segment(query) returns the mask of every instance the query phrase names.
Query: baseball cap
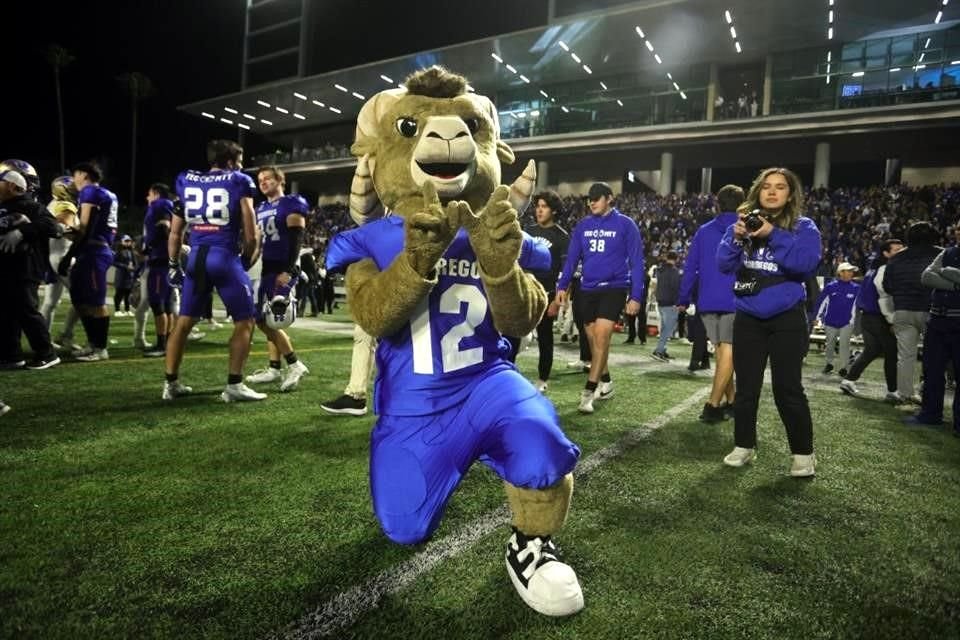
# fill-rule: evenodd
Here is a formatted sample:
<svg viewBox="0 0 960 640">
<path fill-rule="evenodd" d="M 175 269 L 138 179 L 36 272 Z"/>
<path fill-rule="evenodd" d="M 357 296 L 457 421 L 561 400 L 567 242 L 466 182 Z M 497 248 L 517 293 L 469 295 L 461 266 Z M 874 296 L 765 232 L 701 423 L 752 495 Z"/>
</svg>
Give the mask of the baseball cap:
<svg viewBox="0 0 960 640">
<path fill-rule="evenodd" d="M 0 173 L 0 181 L 10 182 L 16 186 L 22 191 L 26 191 L 27 185 L 25 178 L 18 172 L 13 170 L 6 170 L 1 172 Z"/>
<path fill-rule="evenodd" d="M 121 241 L 123 241 L 132 240 L 131 236 L 125 234 L 121 236 Z"/>
<path fill-rule="evenodd" d="M 611 188 L 607 183 L 599 182 L 591 184 L 588 193 L 588 200 L 595 200 L 603 196 L 613 196 L 613 192 Z"/>
<path fill-rule="evenodd" d="M 838 273 L 842 271 L 859 271 L 858 267 L 855 266 L 848 262 L 843 262 L 837 266 L 837 271 Z"/>
</svg>

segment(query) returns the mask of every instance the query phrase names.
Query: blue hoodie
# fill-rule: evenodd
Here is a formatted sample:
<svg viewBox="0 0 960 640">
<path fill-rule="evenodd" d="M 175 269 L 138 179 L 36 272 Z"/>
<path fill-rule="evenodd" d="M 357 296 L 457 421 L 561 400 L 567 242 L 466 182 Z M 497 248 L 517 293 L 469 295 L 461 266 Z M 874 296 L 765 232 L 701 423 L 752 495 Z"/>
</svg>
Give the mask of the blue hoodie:
<svg viewBox="0 0 960 640">
<path fill-rule="evenodd" d="M 581 291 L 594 291 L 621 288 L 630 288 L 630 299 L 640 301 L 643 294 L 645 267 L 642 238 L 637 224 L 630 218 L 622 214 L 615 208 L 603 215 L 588 215 L 579 222 L 571 233 L 567 257 L 557 285 L 557 290 L 567 290 L 579 261 L 583 261 Z"/>
<path fill-rule="evenodd" d="M 835 328 L 841 328 L 854 323 L 854 304 L 861 286 L 853 281 L 847 282 L 837 279 L 826 285 L 822 290 L 815 304 L 818 316 L 822 314 L 822 320 L 824 325 Z M 825 303 L 827 308 L 822 308 Z"/>
<path fill-rule="evenodd" d="M 807 298 L 803 282 L 816 268 L 821 259 L 821 237 L 816 225 L 809 217 L 799 217 L 793 230 L 788 231 L 775 226 L 765 243 L 752 247 L 749 256 L 744 250 L 743 244 L 734 239 L 732 224 L 726 231 L 717 250 L 717 265 L 722 272 L 735 275 L 742 266 L 771 276 L 785 276 L 792 279 L 766 288 L 754 295 L 736 297 L 736 309 L 761 319 L 767 319 L 784 312 Z"/>
<path fill-rule="evenodd" d="M 698 283 L 696 305 L 698 313 L 733 313 L 735 309 L 735 296 L 733 292 L 733 285 L 736 279 L 735 274 L 722 273 L 717 268 L 717 248 L 727 228 L 738 220 L 738 215 L 734 212 L 722 212 L 714 219 L 700 226 L 692 240 L 685 263 L 678 301 L 679 306 L 689 306 L 694 286 Z"/>
</svg>

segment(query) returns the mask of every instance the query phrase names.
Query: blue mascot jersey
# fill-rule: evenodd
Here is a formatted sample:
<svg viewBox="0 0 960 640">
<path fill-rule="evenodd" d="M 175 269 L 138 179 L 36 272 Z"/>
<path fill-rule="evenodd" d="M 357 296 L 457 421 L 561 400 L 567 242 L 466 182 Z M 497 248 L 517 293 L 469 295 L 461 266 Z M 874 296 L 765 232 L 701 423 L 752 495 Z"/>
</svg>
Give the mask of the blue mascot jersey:
<svg viewBox="0 0 960 640">
<path fill-rule="evenodd" d="M 495 328 L 479 272 L 479 265 L 465 230 L 461 228 L 437 265 L 438 282 L 404 327 L 392 335 L 382 337 L 377 348 L 377 376 L 375 384 L 375 412 L 381 415 L 411 416 L 432 414 L 465 402 L 478 381 L 493 373 L 514 368 L 504 357 L 510 347 Z M 335 236 L 327 253 L 326 263 L 329 270 L 342 270 L 353 263 L 371 257 L 382 272 L 404 251 L 404 219 L 399 216 L 389 216 Z M 550 252 L 525 233 L 519 263 L 522 269 L 544 270 L 550 267 Z"/>
</svg>

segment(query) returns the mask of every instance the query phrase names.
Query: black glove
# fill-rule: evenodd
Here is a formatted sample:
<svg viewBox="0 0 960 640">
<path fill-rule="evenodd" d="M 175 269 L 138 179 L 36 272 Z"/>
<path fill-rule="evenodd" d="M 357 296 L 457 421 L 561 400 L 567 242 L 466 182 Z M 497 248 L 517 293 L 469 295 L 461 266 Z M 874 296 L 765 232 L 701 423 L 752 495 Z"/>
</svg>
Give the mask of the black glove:
<svg viewBox="0 0 960 640">
<path fill-rule="evenodd" d="M 184 279 L 184 273 L 179 261 L 180 260 L 172 259 L 168 261 L 168 278 L 171 286 L 180 288 L 182 286 Z"/>
</svg>

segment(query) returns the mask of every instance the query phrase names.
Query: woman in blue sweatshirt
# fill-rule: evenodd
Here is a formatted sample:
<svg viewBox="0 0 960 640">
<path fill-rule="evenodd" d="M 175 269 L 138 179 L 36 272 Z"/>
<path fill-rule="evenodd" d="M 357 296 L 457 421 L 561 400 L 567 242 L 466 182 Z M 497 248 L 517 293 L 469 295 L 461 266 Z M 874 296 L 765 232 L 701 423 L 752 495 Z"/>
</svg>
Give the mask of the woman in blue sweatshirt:
<svg viewBox="0 0 960 640">
<path fill-rule="evenodd" d="M 792 457 L 790 474 L 795 477 L 813 476 L 815 472 L 812 423 L 808 402 L 802 386 L 802 366 L 809 339 L 804 301 L 806 297 L 804 281 L 821 260 L 821 237 L 815 223 L 803 215 L 803 195 L 799 178 L 790 169 L 769 167 L 760 173 L 738 211 L 740 219 L 726 230 L 718 248 L 717 260 L 720 271 L 735 274 L 736 312 L 734 322 L 734 369 L 738 387 L 734 404 L 735 432 L 735 449 L 723 459 L 725 464 L 739 468 L 756 457 L 756 420 L 765 367 L 770 360 L 774 398 L 781 419 L 785 427 Z"/>
</svg>

